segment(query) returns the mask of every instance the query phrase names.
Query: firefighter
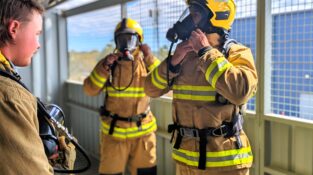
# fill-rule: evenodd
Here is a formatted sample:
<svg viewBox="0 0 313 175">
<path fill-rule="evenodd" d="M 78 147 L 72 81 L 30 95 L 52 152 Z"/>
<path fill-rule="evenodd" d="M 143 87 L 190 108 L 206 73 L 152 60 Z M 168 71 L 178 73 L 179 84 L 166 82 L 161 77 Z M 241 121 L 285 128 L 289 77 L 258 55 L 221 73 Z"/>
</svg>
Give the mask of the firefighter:
<svg viewBox="0 0 313 175">
<path fill-rule="evenodd" d="M 16 82 L 8 77 L 0 76 L 0 90 L 1 94 L 0 99 L 0 148 L 1 152 L 0 159 L 2 160 L 0 164 L 0 174 L 39 174 L 52 175 L 54 172 L 47 159 L 42 141 L 39 135 L 39 122 L 37 116 L 37 100 L 32 94 Z M 33 56 L 40 46 L 38 39 L 42 29 L 42 17 L 44 9 L 34 0 L 0 0 L 0 70 L 20 79 L 19 75 L 16 72 L 13 65 L 24 67 L 30 64 Z"/>
<path fill-rule="evenodd" d="M 175 43 L 179 39 L 184 40 L 177 45 L 175 52 L 150 73 L 145 82 L 145 93 L 152 97 L 158 97 L 173 89 L 173 123 L 168 128 L 173 135 L 172 141 L 173 145 L 172 157 L 176 162 L 176 173 L 182 175 L 247 175 L 252 164 L 253 158 L 250 144 L 246 135 L 242 129 L 242 107 L 256 91 L 258 78 L 251 50 L 247 47 L 229 38 L 230 29 L 235 17 L 236 7 L 233 0 L 187 0 L 189 15 L 184 14 L 186 18 L 178 22 L 167 32 L 167 38 Z"/>
<path fill-rule="evenodd" d="M 106 97 L 104 103 L 100 110 L 101 119 L 101 141 L 99 174 L 123 174 L 126 166 L 128 165 L 129 170 L 132 175 L 156 175 L 156 139 L 155 132 L 157 128 L 156 120 L 149 108 L 149 98 L 144 92 L 144 82 L 148 72 L 152 71 L 160 62 L 153 55 L 148 45 L 142 44 L 143 40 L 143 31 L 140 25 L 134 20 L 129 18 L 125 18 L 118 23 L 115 29 L 114 36 L 116 47 L 116 51 L 108 55 L 103 59 L 99 61 L 89 76 L 84 81 L 84 90 L 87 95 L 94 96 L 104 92 Z"/>
</svg>

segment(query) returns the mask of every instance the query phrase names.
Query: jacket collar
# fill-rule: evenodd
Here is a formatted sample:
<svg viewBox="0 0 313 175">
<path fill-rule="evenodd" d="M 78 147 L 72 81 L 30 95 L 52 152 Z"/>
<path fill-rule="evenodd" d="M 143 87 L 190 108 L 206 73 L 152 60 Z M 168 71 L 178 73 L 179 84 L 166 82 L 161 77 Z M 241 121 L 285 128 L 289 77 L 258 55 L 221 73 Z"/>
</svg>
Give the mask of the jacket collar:
<svg viewBox="0 0 313 175">
<path fill-rule="evenodd" d="M 15 71 L 13 63 L 8 60 L 1 52 L 0 50 L 0 69 L 12 74 L 13 75 L 18 79 L 20 79 L 20 78 L 19 74 Z"/>
</svg>

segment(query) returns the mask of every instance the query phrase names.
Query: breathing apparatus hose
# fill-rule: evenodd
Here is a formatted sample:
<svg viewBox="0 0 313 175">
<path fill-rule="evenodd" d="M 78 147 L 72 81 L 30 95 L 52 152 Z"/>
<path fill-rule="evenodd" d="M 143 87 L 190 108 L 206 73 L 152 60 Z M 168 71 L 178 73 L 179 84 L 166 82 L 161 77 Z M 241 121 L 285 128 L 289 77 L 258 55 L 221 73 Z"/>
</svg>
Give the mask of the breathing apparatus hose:
<svg viewBox="0 0 313 175">
<path fill-rule="evenodd" d="M 120 85 L 117 86 L 119 87 L 115 87 L 113 84 L 114 71 L 116 64 L 111 67 L 110 70 L 110 77 L 108 82 L 112 88 L 116 91 L 124 91 L 130 87 L 133 81 L 134 77 L 134 70 L 135 68 L 134 61 L 130 61 L 132 62 L 132 72 L 131 79 L 127 86 L 126 86 L 123 88 L 120 87 Z M 118 85 L 119 83 L 118 81 Z"/>
<path fill-rule="evenodd" d="M 46 109 L 45 105 L 38 99 L 37 98 L 38 107 L 42 109 L 41 111 L 45 114 L 46 119 L 50 121 L 48 124 L 52 124 L 55 129 L 60 133 L 66 137 L 77 149 L 83 155 L 87 161 L 87 165 L 83 168 L 70 170 L 65 170 L 54 168 L 54 172 L 61 173 L 80 173 L 85 171 L 89 169 L 91 165 L 91 162 L 86 152 L 83 147 L 79 144 L 78 143 L 74 138 L 68 131 L 66 127 L 65 127 L 58 121 L 50 115 Z M 61 108 L 58 108 L 63 115 L 64 117 L 64 114 Z"/>
<path fill-rule="evenodd" d="M 176 42 L 176 38 L 175 41 L 171 42 L 171 43 L 168 54 L 167 61 L 167 73 L 166 71 L 167 75 L 166 73 L 167 77 L 167 83 L 168 87 L 171 87 L 173 85 L 173 81 L 174 80 L 170 81 L 169 76 L 169 70 L 171 62 L 171 57 L 172 59 L 171 54 L 173 46 Z"/>
</svg>

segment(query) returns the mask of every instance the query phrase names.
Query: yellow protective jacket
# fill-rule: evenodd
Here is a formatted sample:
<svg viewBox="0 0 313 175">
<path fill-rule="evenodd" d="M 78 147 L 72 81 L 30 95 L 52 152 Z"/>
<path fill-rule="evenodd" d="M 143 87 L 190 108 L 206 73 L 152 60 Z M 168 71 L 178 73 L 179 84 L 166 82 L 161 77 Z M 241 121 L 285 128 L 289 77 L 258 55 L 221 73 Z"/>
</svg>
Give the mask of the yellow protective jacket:
<svg viewBox="0 0 313 175">
<path fill-rule="evenodd" d="M 146 94 L 152 97 L 157 97 L 166 93 L 170 90 L 173 90 L 173 122 L 185 127 L 203 129 L 211 127 L 215 128 L 220 127 L 223 121 L 231 121 L 234 111 L 239 109 L 234 105 L 241 105 L 247 102 L 252 95 L 256 92 L 257 84 L 257 75 L 252 54 L 249 48 L 238 44 L 233 44 L 230 48 L 228 59 L 218 50 L 214 48 L 208 51 L 200 59 L 195 52 L 189 52 L 185 57 L 181 65 L 180 72 L 176 73 L 169 72 L 170 81 L 174 79 L 173 87 L 168 88 L 167 83 L 167 64 L 165 60 L 148 76 L 145 85 L 145 90 Z M 219 171 L 235 169 L 248 168 L 252 165 L 253 158 L 249 142 L 247 137 L 242 130 L 240 136 L 243 147 L 236 150 L 235 137 L 228 138 L 220 137 L 207 137 L 208 142 L 206 148 L 206 162 L 205 166 L 207 170 L 214 170 Z M 172 156 L 178 163 L 197 168 L 199 164 L 199 141 L 194 137 L 183 137 L 182 142 L 179 149 L 173 149 Z M 217 103 L 215 99 L 217 93 L 222 95 L 232 103 L 224 105 Z"/>
<path fill-rule="evenodd" d="M 53 170 L 49 163 L 44 151 L 44 148 L 39 133 L 39 124 L 37 116 L 37 105 L 36 98 L 21 85 L 7 77 L 0 76 L 0 143 L 0 148 L 1 152 L 0 157 L 1 162 L 0 165 L 0 174 L 3 175 L 29 174 L 48 175 L 53 174 Z M 6 71 L 13 73 L 14 71 L 6 59 L 0 52 L 0 69 Z"/>
<path fill-rule="evenodd" d="M 106 70 L 103 65 L 104 59 L 99 62 L 88 77 L 84 81 L 84 90 L 87 95 L 97 95 L 103 91 L 106 94 L 105 105 L 106 110 L 123 118 L 127 118 L 146 112 L 149 108 L 150 99 L 144 92 L 144 83 L 148 72 L 154 69 L 160 63 L 158 59 L 151 55 L 144 59 L 142 52 L 137 49 L 134 53 L 134 61 L 117 61 L 112 77 L 114 88 L 106 82 L 110 79 L 110 70 Z M 113 136 L 120 139 L 133 138 L 148 134 L 156 130 L 156 120 L 150 111 L 148 114 L 141 122 L 142 125 L 140 129 L 137 127 L 136 122 L 130 122 L 118 120 L 114 128 Z M 102 117 L 101 129 L 104 134 L 108 134 L 112 118 L 108 117 Z M 119 91 L 113 88 L 124 89 L 123 91 Z M 126 89 L 125 88 L 130 84 L 130 86 Z"/>
</svg>

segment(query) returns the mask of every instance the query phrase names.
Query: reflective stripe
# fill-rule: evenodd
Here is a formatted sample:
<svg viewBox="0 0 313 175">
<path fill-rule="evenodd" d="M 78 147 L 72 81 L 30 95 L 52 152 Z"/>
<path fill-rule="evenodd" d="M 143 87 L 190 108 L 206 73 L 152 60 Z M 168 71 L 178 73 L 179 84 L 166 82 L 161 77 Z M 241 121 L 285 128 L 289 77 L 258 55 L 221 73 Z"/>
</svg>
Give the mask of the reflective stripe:
<svg viewBox="0 0 313 175">
<path fill-rule="evenodd" d="M 151 64 L 148 68 L 148 69 L 150 72 L 154 70 L 160 63 L 160 61 L 156 58 L 155 57 L 153 64 Z"/>
<path fill-rule="evenodd" d="M 199 86 L 181 85 L 174 85 L 173 88 L 173 97 L 176 99 L 190 100 L 199 101 L 215 101 L 215 98 L 216 92 L 214 88 L 210 86 Z"/>
<path fill-rule="evenodd" d="M 90 76 L 90 79 L 94 85 L 95 85 L 100 88 L 101 88 L 103 87 L 105 82 L 106 82 L 106 78 L 102 77 L 94 70 L 94 72 L 93 70 Z"/>
<path fill-rule="evenodd" d="M 90 76 L 90 79 L 93 84 L 100 88 L 102 88 L 104 85 L 104 83 L 101 83 L 96 80 L 93 76 Z"/>
<path fill-rule="evenodd" d="M 223 57 L 219 57 L 211 63 L 207 70 L 205 75 L 206 79 L 212 86 L 213 87 L 215 87 L 217 79 L 229 68 L 233 65 L 232 64 L 228 62 L 228 60 Z"/>
<path fill-rule="evenodd" d="M 251 149 L 251 147 L 245 147 L 247 148 L 236 149 L 224 151 L 216 152 L 207 152 L 206 155 L 206 167 L 219 167 L 232 166 L 242 164 L 252 163 L 253 161 L 253 157 Z M 199 152 L 195 152 L 179 149 L 173 149 L 172 156 L 175 160 L 179 161 L 191 166 L 198 166 L 199 156 Z"/>
<path fill-rule="evenodd" d="M 143 129 L 139 130 L 138 127 L 126 128 L 121 128 L 115 127 L 112 135 L 113 137 L 117 137 L 122 139 L 138 137 L 144 135 L 145 135 L 156 130 L 157 128 L 156 119 L 154 118 L 153 117 L 152 121 L 146 124 L 144 124 L 140 127 Z M 101 130 L 103 133 L 108 135 L 110 125 L 102 121 L 101 128 Z"/>
<path fill-rule="evenodd" d="M 130 87 L 123 91 L 117 91 L 111 87 L 108 87 L 107 89 L 108 93 L 108 96 L 113 97 L 123 97 L 121 98 L 127 97 L 131 97 L 136 98 L 140 97 L 144 97 L 147 95 L 144 92 L 144 88 L 142 87 Z M 120 89 L 124 89 L 126 87 L 120 87 Z M 106 91 L 106 89 L 103 90 Z"/>
<path fill-rule="evenodd" d="M 158 67 L 156 67 L 153 71 L 151 75 L 152 79 L 152 84 L 156 87 L 160 89 L 164 89 L 167 87 L 167 83 L 166 80 L 161 77 L 160 76 L 158 72 Z"/>
</svg>

